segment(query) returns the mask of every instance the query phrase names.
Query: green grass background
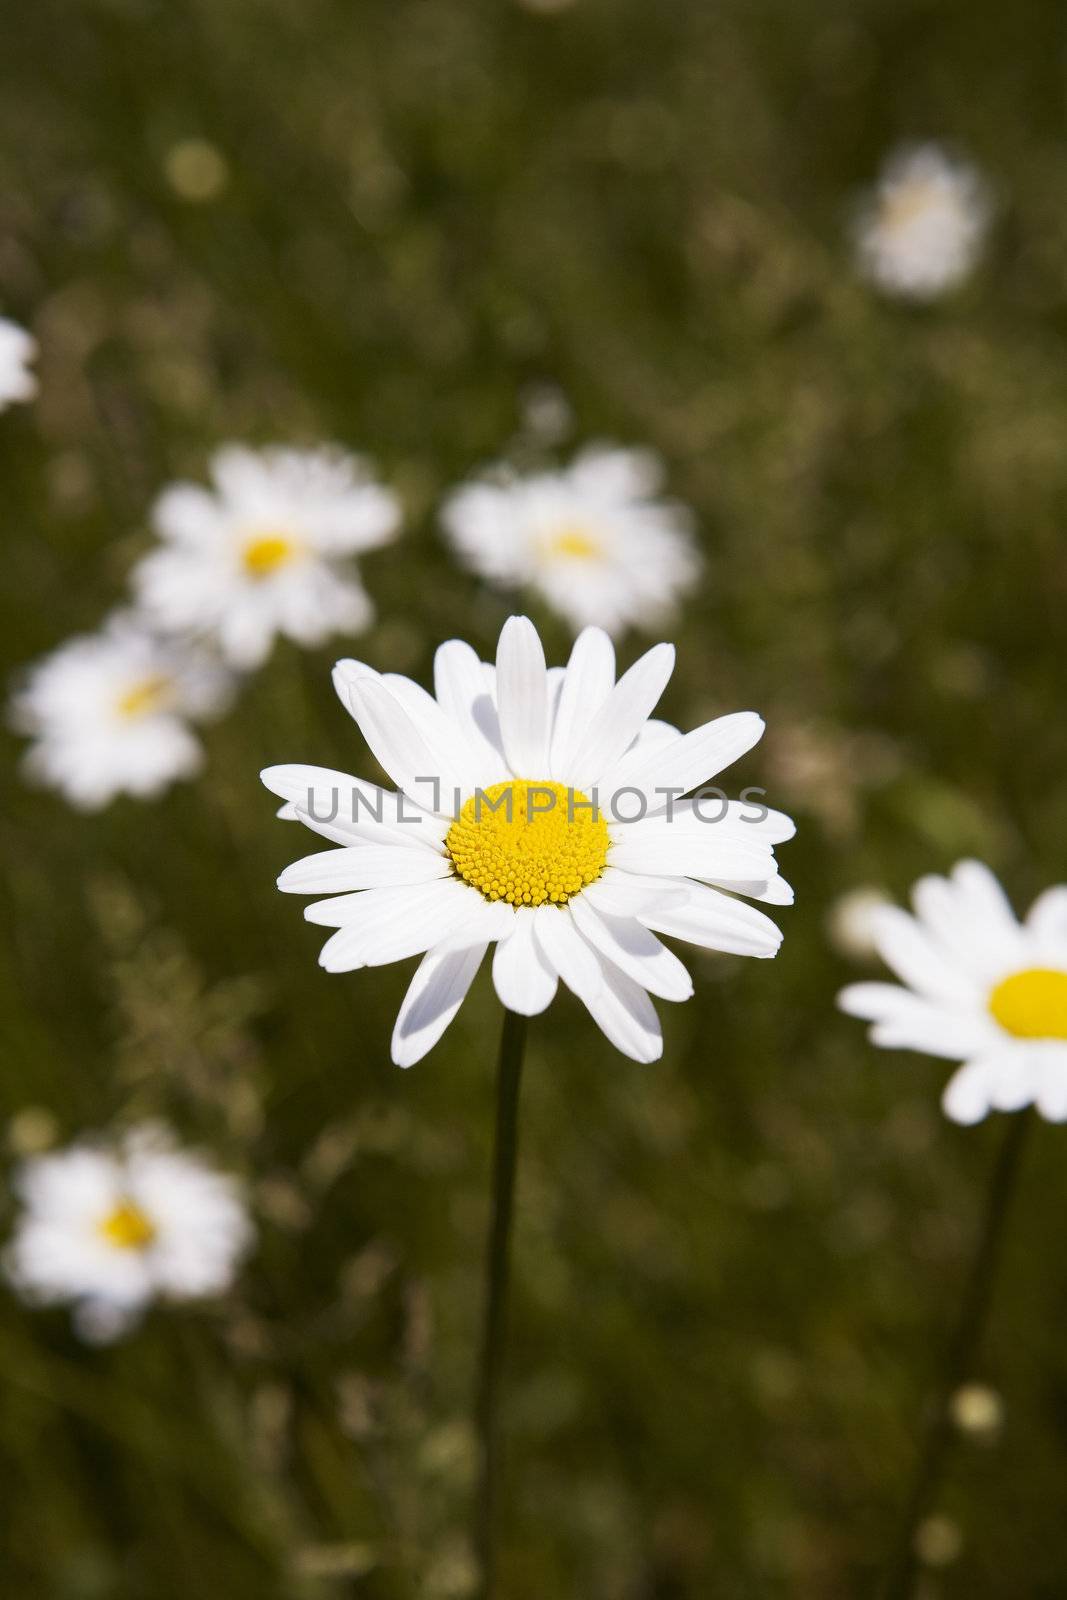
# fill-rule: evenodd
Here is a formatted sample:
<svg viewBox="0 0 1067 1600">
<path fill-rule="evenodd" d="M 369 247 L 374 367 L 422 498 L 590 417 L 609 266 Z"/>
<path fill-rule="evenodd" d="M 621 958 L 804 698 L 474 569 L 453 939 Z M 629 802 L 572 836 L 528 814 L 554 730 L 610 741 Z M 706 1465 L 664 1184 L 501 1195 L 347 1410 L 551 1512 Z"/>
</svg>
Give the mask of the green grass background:
<svg viewBox="0 0 1067 1600">
<path fill-rule="evenodd" d="M 37 0 L 6 33 L 0 76 L 0 305 L 39 336 L 41 399 L 0 418 L 0 648 L 9 671 L 104 617 L 147 543 L 146 508 L 167 480 L 200 476 L 219 441 L 336 441 L 374 454 L 406 501 L 404 542 L 365 561 L 380 620 L 355 651 L 426 682 L 435 643 L 458 633 L 488 653 L 510 604 L 449 564 L 434 525 L 440 494 L 486 458 L 531 455 L 522 396 L 557 384 L 575 408 L 571 444 L 600 436 L 655 446 L 699 520 L 708 573 L 675 629 L 680 663 L 663 711 L 685 725 L 749 705 L 768 717 L 766 742 L 734 772 L 800 819 L 782 862 L 799 893 L 775 964 L 692 953 L 697 999 L 665 1013 L 665 1059 L 645 1068 L 618 1057 L 569 998 L 534 1025 L 525 1091 L 508 1396 L 504 1593 L 508 1600 L 841 1600 L 870 1593 L 892 1531 L 1002 1123 L 962 1132 L 940 1118 L 941 1063 L 874 1052 L 832 999 L 852 972 L 825 935 L 834 897 L 863 881 L 903 893 L 915 876 L 976 852 L 1000 871 L 1019 903 L 1065 874 L 1064 608 L 1067 597 L 1067 19 L 1056 0 L 582 0 L 552 15 L 495 0 Z M 260 1229 L 259 1249 L 224 1305 L 155 1312 L 134 1338 L 103 1352 L 78 1346 L 65 1318 L 0 1296 L 2 1591 L 47 1600 L 448 1600 L 468 1592 L 469 1406 L 477 1331 L 497 1008 L 484 974 L 443 1045 L 408 1075 L 388 1063 L 388 1037 L 408 970 L 328 977 L 315 966 L 320 937 L 273 878 L 304 847 L 257 782 L 262 764 L 297 759 L 374 772 L 327 676 L 345 642 L 310 654 L 283 645 L 209 740 L 208 772 L 153 806 L 122 802 L 89 819 L 17 782 L 18 741 L 5 734 L 1 1107 L 7 1155 L 131 1116 L 162 1114 L 250 1180 Z M 1064 1133 L 1043 1126 L 1029 1157 L 981 1372 L 1005 1395 L 1006 1427 L 995 1446 L 961 1443 L 940 1503 L 964 1539 L 959 1560 L 927 1578 L 928 1596 L 1055 1600 L 1067 1588 L 1067 1390 Z M 988 172 L 1000 210 L 985 263 L 965 290 L 929 310 L 887 303 L 855 280 L 845 237 L 850 198 L 900 138 L 953 142 Z M 186 201 L 167 178 L 168 152 L 196 137 L 223 155 L 229 181 L 212 201 Z M 557 661 L 569 646 L 561 625 L 527 600 Z"/>
</svg>

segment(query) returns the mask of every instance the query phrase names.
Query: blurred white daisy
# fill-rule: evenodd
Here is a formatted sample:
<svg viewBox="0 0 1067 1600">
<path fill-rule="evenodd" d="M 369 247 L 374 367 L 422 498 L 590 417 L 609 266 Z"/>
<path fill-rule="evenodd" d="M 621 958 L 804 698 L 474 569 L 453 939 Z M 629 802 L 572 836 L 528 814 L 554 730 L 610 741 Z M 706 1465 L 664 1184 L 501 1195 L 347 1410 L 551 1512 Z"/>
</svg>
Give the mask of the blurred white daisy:
<svg viewBox="0 0 1067 1600">
<path fill-rule="evenodd" d="M 459 639 L 443 644 L 435 655 L 435 698 L 410 680 L 345 660 L 334 671 L 336 690 L 400 792 L 387 792 L 341 773 L 302 764 L 269 768 L 263 782 L 287 802 L 281 810 L 340 846 L 297 861 L 278 880 L 283 891 L 330 895 L 305 908 L 307 920 L 336 929 L 319 956 L 327 971 L 342 972 L 424 954 L 399 1013 L 391 1047 L 399 1066 L 414 1064 L 439 1039 L 461 1005 L 489 944 L 496 944 L 492 978 L 503 1005 L 528 1016 L 547 1008 L 562 977 L 617 1048 L 637 1060 L 654 1060 L 663 1050 L 659 1023 L 649 995 L 680 1002 L 693 993 L 689 974 L 657 933 L 716 950 L 766 957 L 776 954 L 782 935 L 765 914 L 733 897 L 732 891 L 781 905 L 793 897 L 777 871 L 772 847 L 795 831 L 788 817 L 734 802 L 678 800 L 749 750 L 762 737 L 763 721 L 750 711 L 720 717 L 688 734 L 649 718 L 673 670 L 674 647 L 658 644 L 615 681 L 614 650 L 606 632 L 592 627 L 579 634 L 566 669 L 547 670 L 538 633 L 527 618 L 513 616 L 502 629 L 494 668 Z"/>
<path fill-rule="evenodd" d="M 0 411 L 12 403 L 30 400 L 36 395 L 38 388 L 36 377 L 29 369 L 29 364 L 37 355 L 37 343 L 25 329 L 9 320 L 0 317 Z"/>
<path fill-rule="evenodd" d="M 991 1110 L 1014 1111 L 1032 1103 L 1049 1121 L 1067 1121 L 1067 887 L 1054 887 L 1041 894 L 1021 925 L 993 874 L 977 861 L 963 861 L 947 877 L 922 878 L 913 889 L 914 917 L 893 906 L 872 913 L 875 936 L 882 957 L 906 987 L 877 982 L 855 983 L 842 991 L 838 1001 L 846 1013 L 872 1021 L 871 1042 L 889 1048 L 910 1049 L 965 1063 L 949 1081 L 942 1104 L 948 1117 L 964 1125 L 978 1122 Z"/>
<path fill-rule="evenodd" d="M 115 615 L 98 633 L 74 638 L 33 667 L 12 702 L 12 724 L 34 741 L 24 761 L 27 777 L 59 791 L 74 805 L 85 810 L 99 809 L 122 792 L 145 799 L 161 793 L 172 781 L 192 775 L 202 764 L 203 750 L 186 719 L 212 716 L 223 710 L 230 697 L 231 676 L 198 647 L 159 639 L 130 612 Z"/>
<path fill-rule="evenodd" d="M 263 663 L 278 634 L 310 647 L 337 633 L 354 633 L 368 627 L 374 613 L 352 557 L 388 542 L 396 535 L 400 516 L 398 497 L 373 480 L 364 461 L 333 450 L 251 449 L 230 445 L 217 453 L 211 464 L 212 489 L 178 483 L 165 491 L 154 506 L 153 521 L 164 546 L 147 555 L 134 572 L 134 583 L 147 612 L 166 630 L 214 634 L 225 659 L 236 668 L 248 669 Z"/>
<path fill-rule="evenodd" d="M 18 1168 L 14 1186 L 23 1206 L 4 1260 L 7 1277 L 24 1298 L 36 1304 L 72 1303 L 77 1329 L 87 1338 L 102 1340 L 125 1331 L 153 1299 L 187 1300 L 219 1294 L 229 1286 L 253 1236 L 242 1192 L 234 1179 L 217 1172 L 198 1156 L 177 1148 L 166 1131 L 155 1124 L 133 1128 L 115 1148 L 86 1143 L 27 1160 Z"/>
<path fill-rule="evenodd" d="M 954 159 L 935 143 L 902 148 L 890 158 L 873 192 L 860 207 L 854 227 L 861 269 L 875 284 L 891 293 L 916 299 L 931 299 L 954 287 L 967 276 L 975 262 L 989 224 L 991 208 L 987 187 L 974 167 Z"/>
<path fill-rule="evenodd" d="M 650 452 L 596 447 L 583 452 L 566 470 L 518 476 L 502 468 L 454 491 L 441 514 L 447 538 L 465 564 L 498 587 L 536 589 L 575 630 L 596 624 L 615 636 L 631 626 L 654 627 L 668 618 L 679 595 L 695 581 L 701 566 L 692 535 L 692 517 L 685 508 L 654 498 L 661 485 L 661 466 Z"/>
<path fill-rule="evenodd" d="M 827 925 L 831 940 L 842 955 L 857 961 L 869 961 L 878 957 L 879 951 L 875 929 L 876 913 L 891 902 L 885 891 L 875 886 L 862 886 L 847 892 L 834 901 L 830 908 Z"/>
</svg>

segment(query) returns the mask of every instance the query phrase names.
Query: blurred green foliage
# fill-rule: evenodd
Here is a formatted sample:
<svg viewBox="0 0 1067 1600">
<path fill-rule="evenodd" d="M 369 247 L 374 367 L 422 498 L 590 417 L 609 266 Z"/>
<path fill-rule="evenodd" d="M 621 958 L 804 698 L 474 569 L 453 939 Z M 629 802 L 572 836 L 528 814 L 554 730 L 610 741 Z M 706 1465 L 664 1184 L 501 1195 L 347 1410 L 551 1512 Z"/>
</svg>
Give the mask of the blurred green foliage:
<svg viewBox="0 0 1067 1600">
<path fill-rule="evenodd" d="M 0 633 L 9 670 L 98 621 L 119 600 L 157 488 L 202 469 L 217 442 L 332 439 L 375 455 L 408 507 L 404 542 L 364 563 L 381 620 L 355 650 L 377 666 L 427 678 L 433 645 L 456 633 L 488 652 L 509 606 L 448 564 L 433 523 L 440 493 L 486 458 L 538 455 L 531 400 L 554 385 L 574 407 L 574 436 L 653 444 L 700 519 L 708 579 L 675 631 L 681 660 L 664 712 L 684 724 L 748 705 L 768 716 L 766 744 L 737 771 L 802 822 L 782 861 L 799 893 L 776 964 L 693 955 L 698 999 L 667 1012 L 664 1062 L 645 1069 L 619 1058 L 568 999 L 535 1025 L 526 1081 L 509 1396 L 505 1592 L 510 1600 L 841 1600 L 869 1591 L 893 1527 L 999 1129 L 960 1132 L 939 1118 L 940 1064 L 874 1053 L 832 1000 L 851 971 L 825 937 L 834 897 L 861 882 L 902 892 L 917 874 L 980 852 L 1023 900 L 1065 873 L 1067 726 L 1063 713 L 1067 481 L 1067 20 L 1057 0 L 572 0 L 300 0 L 37 0 L 6 33 L 0 100 L 0 306 L 40 337 L 40 401 L 0 418 L 4 527 Z M 272 880 L 302 846 L 256 780 L 265 762 L 299 759 L 373 772 L 327 676 L 339 647 L 307 655 L 282 647 L 209 740 L 208 773 L 152 807 L 125 802 L 86 820 L 54 798 L 6 784 L 1 1099 L 9 1154 L 132 1114 L 163 1113 L 251 1181 L 262 1242 L 227 1303 L 159 1313 L 113 1350 L 80 1348 L 64 1318 L 0 1298 L 3 1592 L 57 1599 L 450 1600 L 467 1592 L 468 1406 L 478 1319 L 496 1007 L 484 976 L 442 1046 L 409 1075 L 388 1064 L 388 1037 L 406 971 L 328 978 L 315 965 L 319 937 Z M 982 1372 L 1006 1395 L 1006 1426 L 995 1448 L 962 1442 L 942 1507 L 963 1533 L 962 1555 L 929 1579 L 929 1595 L 1054 1600 L 1067 1584 L 1067 1357 L 1061 1331 L 1067 1284 L 1048 1222 L 1067 1202 L 1060 1133 L 1044 1127 L 1030 1161 Z M 885 302 L 855 280 L 845 237 L 850 198 L 897 140 L 917 136 L 954 142 L 988 173 L 1000 208 L 986 262 L 963 292 L 925 311 Z M 558 661 L 568 639 L 533 608 Z"/>
</svg>

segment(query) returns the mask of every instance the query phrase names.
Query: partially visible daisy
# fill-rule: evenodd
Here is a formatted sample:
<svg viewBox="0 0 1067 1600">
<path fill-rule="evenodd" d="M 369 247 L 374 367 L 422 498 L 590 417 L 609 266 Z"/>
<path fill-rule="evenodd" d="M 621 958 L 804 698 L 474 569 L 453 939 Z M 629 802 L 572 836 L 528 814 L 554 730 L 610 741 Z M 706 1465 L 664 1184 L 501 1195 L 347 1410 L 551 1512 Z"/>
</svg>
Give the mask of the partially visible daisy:
<svg viewBox="0 0 1067 1600">
<path fill-rule="evenodd" d="M 75 807 L 96 810 L 123 792 L 143 799 L 159 794 L 175 780 L 193 775 L 203 762 L 202 746 L 186 720 L 218 714 L 230 700 L 231 676 L 199 648 L 158 638 L 130 612 L 115 615 L 97 634 L 76 637 L 31 668 L 12 704 L 12 724 L 34 741 L 24 761 L 27 776 L 61 792 Z"/>
<path fill-rule="evenodd" d="M 442 518 L 447 537 L 465 564 L 494 584 L 507 589 L 534 588 L 576 629 L 596 624 L 615 636 L 631 626 L 652 627 L 668 619 L 680 594 L 694 583 L 701 566 L 692 535 L 692 517 L 685 508 L 656 498 L 663 477 L 660 465 L 650 452 L 599 447 L 587 449 L 565 470 L 518 476 L 502 468 L 456 490 L 445 503 Z"/>
<path fill-rule="evenodd" d="M 0 411 L 15 402 L 21 402 L 33 399 L 39 389 L 36 378 L 29 368 L 29 364 L 37 355 L 37 343 L 25 329 L 9 320 L 0 317 Z"/>
<path fill-rule="evenodd" d="M 77 1329 L 90 1339 L 113 1338 L 127 1329 L 153 1299 L 188 1300 L 219 1294 L 231 1284 L 240 1261 L 252 1242 L 252 1228 L 239 1185 L 194 1154 L 177 1148 L 166 1131 L 156 1125 L 142 1125 L 127 1133 L 115 1148 L 89 1143 L 29 1159 L 17 1171 L 15 1187 L 23 1208 L 5 1257 L 6 1276 L 25 1299 L 38 1305 L 72 1303 Z"/>
<path fill-rule="evenodd" d="M 674 647 L 658 644 L 616 680 L 614 649 L 606 633 L 592 626 L 579 634 L 566 669 L 547 670 L 540 640 L 530 620 L 513 616 L 502 630 L 493 667 L 459 639 L 441 645 L 435 659 L 435 697 L 408 679 L 343 660 L 334 671 L 336 690 L 399 792 L 388 792 L 339 772 L 302 765 L 272 767 L 262 774 L 267 786 L 286 801 L 283 811 L 339 846 L 296 861 L 278 879 L 283 891 L 329 896 L 306 907 L 307 920 L 334 929 L 319 958 L 326 970 L 339 973 L 422 955 L 398 1018 L 391 1045 L 395 1062 L 407 1067 L 427 1054 L 456 1015 L 490 943 L 495 945 L 492 981 L 505 1008 L 529 1016 L 545 1010 L 563 979 L 618 1050 L 638 1060 L 651 1061 L 662 1053 L 661 1028 L 649 995 L 680 1002 L 692 994 L 690 974 L 657 934 L 716 950 L 767 958 L 776 954 L 782 935 L 765 914 L 734 897 L 739 894 L 781 906 L 793 897 L 777 871 L 773 846 L 795 832 L 788 817 L 733 802 L 679 800 L 747 752 L 762 737 L 763 720 L 751 711 L 722 716 L 687 734 L 650 716 L 674 668 Z"/>
<path fill-rule="evenodd" d="M 876 187 L 857 213 L 855 235 L 861 270 L 886 292 L 916 299 L 932 299 L 959 284 L 973 268 L 988 227 L 991 207 L 987 186 L 975 168 L 950 156 L 936 143 L 901 148 L 888 161 Z"/>
<path fill-rule="evenodd" d="M 1014 1111 L 1032 1103 L 1049 1121 L 1067 1121 L 1067 887 L 1051 887 L 1037 899 L 1021 925 L 993 874 L 977 861 L 963 861 L 946 877 L 921 878 L 913 890 L 914 917 L 892 906 L 871 913 L 874 936 L 882 957 L 906 987 L 876 982 L 855 983 L 842 991 L 838 1002 L 849 1014 L 872 1021 L 871 1042 L 889 1048 L 910 1049 L 965 1063 L 950 1079 L 942 1101 L 947 1116 L 962 1124 L 978 1123 L 990 1110 Z"/>
<path fill-rule="evenodd" d="M 135 586 L 147 611 L 164 629 L 214 634 L 224 656 L 233 667 L 248 669 L 263 663 L 277 635 L 311 647 L 335 633 L 355 633 L 367 628 L 374 614 L 352 557 L 390 541 L 396 534 L 400 515 L 397 497 L 375 481 L 363 460 L 333 450 L 251 449 L 230 445 L 217 453 L 211 464 L 212 489 L 182 483 L 165 490 L 154 507 L 154 525 L 164 545 L 144 558 L 134 573 Z"/>
<path fill-rule="evenodd" d="M 876 913 L 891 902 L 884 890 L 873 886 L 861 886 L 843 894 L 831 905 L 827 921 L 830 938 L 839 951 L 848 958 L 858 961 L 869 961 L 877 957 L 879 953 L 875 929 Z"/>
</svg>

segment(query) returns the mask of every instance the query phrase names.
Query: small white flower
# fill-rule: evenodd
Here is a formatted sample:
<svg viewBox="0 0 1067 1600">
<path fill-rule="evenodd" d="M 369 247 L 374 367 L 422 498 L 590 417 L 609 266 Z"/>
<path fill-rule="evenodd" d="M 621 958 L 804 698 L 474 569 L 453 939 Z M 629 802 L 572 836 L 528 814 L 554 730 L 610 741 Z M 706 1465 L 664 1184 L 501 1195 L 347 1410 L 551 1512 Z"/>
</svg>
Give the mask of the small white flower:
<svg viewBox="0 0 1067 1600">
<path fill-rule="evenodd" d="M 115 615 L 98 634 L 75 637 L 32 668 L 13 701 L 12 720 L 15 727 L 35 740 L 24 761 L 28 778 L 59 790 L 73 805 L 89 811 L 100 808 L 123 792 L 143 799 L 159 794 L 174 780 L 192 775 L 202 764 L 203 749 L 185 719 L 217 714 L 230 699 L 231 677 L 196 647 L 157 638 L 130 612 Z"/>
<path fill-rule="evenodd" d="M 231 1284 L 240 1259 L 252 1242 L 252 1229 L 238 1184 L 194 1155 L 176 1148 L 165 1129 L 144 1124 L 128 1132 L 116 1149 L 88 1143 L 25 1161 L 16 1172 L 15 1187 L 23 1206 L 5 1260 L 6 1275 L 23 1297 L 36 1304 L 72 1303 L 79 1332 L 97 1342 L 126 1330 L 153 1299 L 187 1300 L 219 1294 Z"/>
<path fill-rule="evenodd" d="M 857 961 L 869 961 L 879 954 L 875 928 L 877 912 L 891 901 L 883 889 L 872 886 L 864 886 L 852 890 L 840 896 L 831 906 L 828 921 L 828 929 L 832 942 L 843 955 Z"/>
<path fill-rule="evenodd" d="M 244 670 L 262 664 L 279 634 L 310 647 L 335 633 L 358 633 L 369 625 L 374 612 L 351 557 L 391 541 L 400 522 L 397 497 L 374 481 L 362 460 L 331 450 L 270 449 L 258 452 L 232 445 L 217 452 L 211 464 L 213 491 L 190 484 L 172 485 L 157 501 L 152 518 L 164 546 L 148 555 L 134 572 L 134 582 L 146 610 L 167 630 L 214 634 L 228 663 Z"/>
<path fill-rule="evenodd" d="M 1049 1121 L 1067 1121 L 1067 887 L 1054 887 L 1041 894 L 1021 925 L 995 877 L 979 862 L 963 861 L 946 877 L 921 878 L 913 890 L 914 917 L 892 906 L 873 913 L 876 940 L 882 957 L 906 987 L 876 982 L 857 983 L 843 990 L 838 1001 L 846 1013 L 872 1021 L 871 1042 L 889 1048 L 910 1049 L 965 1063 L 950 1080 L 942 1101 L 947 1116 L 962 1124 L 978 1123 L 990 1110 L 1014 1111 L 1032 1103 Z"/>
<path fill-rule="evenodd" d="M 630 626 L 653 627 L 669 618 L 679 594 L 693 583 L 700 570 L 689 513 L 682 507 L 655 499 L 663 475 L 655 457 L 648 452 L 596 447 L 583 452 L 566 470 L 518 476 L 501 469 L 455 491 L 444 504 L 442 518 L 447 537 L 464 563 L 498 587 L 536 589 L 575 630 L 594 624 L 617 636 Z"/>
<path fill-rule="evenodd" d="M 29 369 L 29 364 L 37 355 L 37 344 L 33 337 L 20 326 L 4 318 L 0 318 L 0 411 L 12 403 L 30 400 L 36 395 L 38 388 L 36 377 Z"/>
<path fill-rule="evenodd" d="M 916 299 L 931 299 L 954 287 L 966 277 L 976 260 L 990 220 L 991 206 L 985 183 L 973 167 L 952 158 L 935 143 L 903 148 L 890 158 L 871 197 L 859 208 L 854 232 L 862 271 L 887 292 Z"/>
<path fill-rule="evenodd" d="M 617 1049 L 640 1061 L 654 1060 L 663 1050 L 659 1022 L 649 995 L 680 1002 L 692 994 L 690 974 L 656 934 L 745 955 L 773 957 L 782 936 L 765 914 L 733 897 L 736 892 L 777 905 L 791 903 L 791 891 L 778 875 L 772 847 L 795 832 L 788 817 L 743 803 L 678 800 L 748 751 L 763 734 L 763 719 L 749 711 L 720 717 L 688 734 L 649 718 L 674 668 L 674 647 L 658 644 L 615 681 L 615 656 L 607 634 L 592 626 L 579 635 L 566 668 L 548 671 L 538 633 L 527 618 L 512 617 L 501 632 L 495 667 L 480 661 L 471 646 L 453 639 L 436 651 L 434 697 L 405 677 L 379 674 L 361 663 L 342 660 L 334 671 L 336 690 L 400 793 L 387 792 L 339 772 L 299 765 L 269 768 L 263 782 L 286 801 L 281 814 L 300 821 L 340 847 L 298 860 L 278 880 L 283 891 L 329 895 L 306 908 L 308 920 L 337 930 L 323 947 L 319 962 L 333 973 L 423 956 L 399 1013 L 392 1044 L 394 1061 L 405 1067 L 425 1056 L 455 1016 L 491 942 L 494 986 L 505 1007 L 528 1016 L 545 1010 L 563 978 Z"/>
</svg>

